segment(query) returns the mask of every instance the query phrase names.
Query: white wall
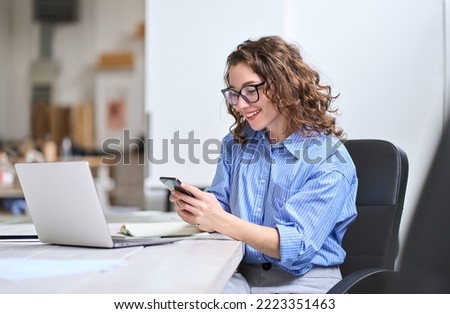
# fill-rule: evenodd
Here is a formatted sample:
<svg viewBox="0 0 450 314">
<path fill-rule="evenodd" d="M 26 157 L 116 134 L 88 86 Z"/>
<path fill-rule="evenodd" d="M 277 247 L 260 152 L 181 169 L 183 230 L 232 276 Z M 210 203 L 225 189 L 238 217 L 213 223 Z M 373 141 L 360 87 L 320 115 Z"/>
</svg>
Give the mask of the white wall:
<svg viewBox="0 0 450 314">
<path fill-rule="evenodd" d="M 4 118 L 2 132 L 0 135 L 3 139 L 17 139 L 29 134 L 29 120 L 30 86 L 28 74 L 30 62 L 37 53 L 37 29 L 32 25 L 31 18 L 31 0 L 23 0 L 19 1 L 7 0 L 2 0 L 2 7 L 6 9 L 4 13 L 2 25 L 6 27 L 2 31 L 2 43 L 0 47 L 1 54 L 6 57 L 2 61 L 7 63 L 6 72 L 2 67 L 0 83 L 6 92 L 0 95 L 0 106 L 1 114 Z"/>
<path fill-rule="evenodd" d="M 340 96 L 336 103 L 341 113 L 339 121 L 350 138 L 376 138 L 390 140 L 405 150 L 409 157 L 410 173 L 404 213 L 400 234 L 402 238 L 410 219 L 439 136 L 442 132 L 444 113 L 444 25 L 443 0 L 338 0 L 283 0 L 210 2 L 203 0 L 181 1 L 147 0 L 147 22 L 149 26 L 147 57 L 147 110 L 151 117 L 149 128 L 150 137 L 172 139 L 174 130 L 195 130 L 196 137 L 203 139 L 207 136 L 221 139 L 228 127 L 224 105 L 219 91 L 223 86 L 222 78 L 226 55 L 246 38 L 274 33 L 299 44 L 309 62 L 317 68 Z M 196 184 L 207 184 L 212 177 L 211 165 L 183 165 L 172 162 L 166 165 L 150 165 L 147 182 L 149 196 L 157 193 L 149 188 L 157 186 L 157 176 L 162 175 L 175 175 L 186 181 Z"/>
<path fill-rule="evenodd" d="M 53 54 L 54 58 L 60 65 L 60 72 L 57 80 L 55 101 L 55 105 L 75 105 L 86 102 L 95 103 L 95 79 L 97 74 L 95 70 L 97 59 L 101 53 L 124 50 L 143 49 L 143 43 L 138 43 L 133 36 L 138 24 L 145 20 L 145 0 L 79 0 L 79 19 L 76 23 L 58 24 L 54 31 Z M 40 24 L 32 20 L 32 0 L 0 0 L 0 40 L 0 56 L 7 56 L 1 61 L 9 66 L 3 67 L 0 76 L 0 138 L 11 139 L 21 139 L 30 135 L 30 107 L 31 95 L 30 64 L 39 58 L 39 38 Z M 140 116 L 143 110 L 143 95 L 140 104 Z M 143 71 L 143 64 L 139 63 L 138 71 Z M 140 86 L 140 94 L 143 94 L 143 86 Z"/>
<path fill-rule="evenodd" d="M 148 27 L 146 57 L 147 72 L 146 81 L 146 104 L 149 117 L 149 137 L 155 141 L 149 148 L 156 159 L 162 159 L 162 140 L 169 140 L 168 151 L 169 162 L 162 164 L 148 163 L 148 176 L 146 183 L 149 200 L 149 209 L 161 208 L 165 195 L 163 186 L 157 179 L 161 176 L 176 176 L 185 181 L 200 186 L 209 186 L 216 166 L 207 160 L 217 158 L 218 154 L 210 154 L 204 159 L 203 145 L 211 139 L 218 143 L 227 132 L 231 121 L 226 111 L 222 95 L 224 67 L 227 55 L 240 43 L 245 39 L 283 32 L 283 25 L 284 7 L 283 2 L 270 0 L 246 1 L 233 0 L 222 1 L 197 0 L 193 1 L 173 0 L 169 1 L 151 0 L 147 2 L 147 23 Z M 180 155 L 185 163 L 177 162 L 174 156 L 175 147 L 170 142 L 178 130 L 181 139 L 187 139 L 191 131 L 198 141 L 193 150 L 186 145 L 180 145 Z M 220 149 L 214 143 L 209 149 Z"/>
<path fill-rule="evenodd" d="M 0 64 L 0 68 L 4 72 L 8 72 L 8 68 L 7 55 L 8 46 L 7 36 L 8 38 L 7 29 L 8 21 L 7 17 L 8 11 L 8 3 L 4 1 L 0 1 Z M 7 86 L 6 88 L 7 80 L 6 75 L 0 75 L 0 140 L 2 140 L 1 135 L 6 133 L 7 127 L 7 119 L 8 113 L 7 109 L 5 105 L 7 102 L 6 94 Z"/>
<path fill-rule="evenodd" d="M 444 121 L 450 117 L 450 59 L 450 0 L 444 0 L 444 27 L 445 57 L 445 93 L 444 100 L 445 104 L 444 117 Z"/>
<path fill-rule="evenodd" d="M 341 95 L 337 103 L 342 115 L 340 121 L 350 138 L 377 138 L 391 141 L 405 150 L 409 157 L 410 171 L 405 206 L 400 233 L 402 237 L 409 222 L 443 126 L 444 107 L 444 37 L 443 4 L 441 0 L 406 0 L 386 1 L 368 0 L 364 1 L 350 0 L 341 0 L 297 1 L 291 0 L 292 9 L 286 12 L 297 17 L 289 32 L 289 36 L 301 44 L 312 61 L 328 79 Z"/>
</svg>

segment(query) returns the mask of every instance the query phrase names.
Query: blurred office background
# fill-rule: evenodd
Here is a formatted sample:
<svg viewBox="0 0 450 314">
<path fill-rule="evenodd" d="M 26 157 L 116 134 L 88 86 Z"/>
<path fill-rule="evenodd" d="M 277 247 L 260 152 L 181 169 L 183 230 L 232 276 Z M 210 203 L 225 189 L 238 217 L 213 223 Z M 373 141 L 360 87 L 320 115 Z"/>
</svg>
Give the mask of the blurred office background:
<svg viewBox="0 0 450 314">
<path fill-rule="evenodd" d="M 50 159 L 59 158 L 68 153 L 76 157 L 98 157 L 101 153 L 101 143 L 108 138 L 120 138 L 123 130 L 128 129 L 133 137 L 143 137 L 145 133 L 144 100 L 145 0 L 124 1 L 120 0 L 0 0 L 0 141 L 3 153 L 7 152 L 11 160 Z M 99 188 L 108 194 L 110 204 L 143 208 L 143 165 L 128 167 L 119 165 L 106 168 L 108 172 Z"/>
</svg>

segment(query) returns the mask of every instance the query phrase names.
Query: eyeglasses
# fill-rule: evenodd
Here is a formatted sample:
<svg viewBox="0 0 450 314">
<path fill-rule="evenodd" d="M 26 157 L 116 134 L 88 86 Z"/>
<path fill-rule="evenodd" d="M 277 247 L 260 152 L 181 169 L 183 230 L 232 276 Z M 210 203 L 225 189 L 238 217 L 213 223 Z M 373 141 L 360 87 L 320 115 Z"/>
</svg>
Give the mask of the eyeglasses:
<svg viewBox="0 0 450 314">
<path fill-rule="evenodd" d="M 258 101 L 259 99 L 259 95 L 258 88 L 265 84 L 264 80 L 263 82 L 256 84 L 244 86 L 240 91 L 236 91 L 230 88 L 222 89 L 221 91 L 223 94 L 227 103 L 230 105 L 235 106 L 237 105 L 239 100 L 239 95 L 243 98 L 245 102 L 250 103 L 254 103 Z"/>
</svg>

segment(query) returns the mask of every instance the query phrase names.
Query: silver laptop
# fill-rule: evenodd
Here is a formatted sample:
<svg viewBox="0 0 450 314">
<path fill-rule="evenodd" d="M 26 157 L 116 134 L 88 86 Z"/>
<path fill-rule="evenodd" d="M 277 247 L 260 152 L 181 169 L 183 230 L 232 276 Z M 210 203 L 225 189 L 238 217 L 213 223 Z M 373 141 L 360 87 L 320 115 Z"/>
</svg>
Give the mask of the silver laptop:
<svg viewBox="0 0 450 314">
<path fill-rule="evenodd" d="M 111 248 L 131 246 L 146 246 L 174 242 L 181 239 L 177 238 L 162 238 L 158 237 L 148 238 L 139 238 L 116 236 L 111 235 L 90 168 L 87 161 L 69 161 L 65 162 L 25 163 L 17 163 L 15 167 L 24 195 L 28 210 L 40 241 L 44 243 L 63 245 L 88 247 Z"/>
</svg>

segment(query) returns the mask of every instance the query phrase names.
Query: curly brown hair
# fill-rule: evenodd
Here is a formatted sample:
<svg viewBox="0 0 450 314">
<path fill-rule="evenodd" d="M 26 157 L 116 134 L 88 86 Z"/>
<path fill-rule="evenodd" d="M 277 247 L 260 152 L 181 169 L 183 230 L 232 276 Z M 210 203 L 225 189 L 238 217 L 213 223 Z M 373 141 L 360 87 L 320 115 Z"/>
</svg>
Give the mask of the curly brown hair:
<svg viewBox="0 0 450 314">
<path fill-rule="evenodd" d="M 267 36 L 254 41 L 247 40 L 237 46 L 237 49 L 228 56 L 224 78 L 225 84 L 229 87 L 229 72 L 231 67 L 241 63 L 247 64 L 265 83 L 264 93 L 274 104 L 277 111 L 287 119 L 287 127 L 285 131 L 287 135 L 299 131 L 306 136 L 311 136 L 318 133 L 333 134 L 339 138 L 343 137 L 343 130 L 337 127 L 335 115 L 337 109 L 331 108 L 331 103 L 340 95 L 332 96 L 330 85 L 321 85 L 319 73 L 306 64 L 297 47 L 288 43 L 278 36 Z M 246 138 L 243 130 L 248 123 L 231 104 L 227 104 L 228 111 L 236 120 L 230 128 L 234 138 L 239 142 L 244 142 Z"/>
</svg>

